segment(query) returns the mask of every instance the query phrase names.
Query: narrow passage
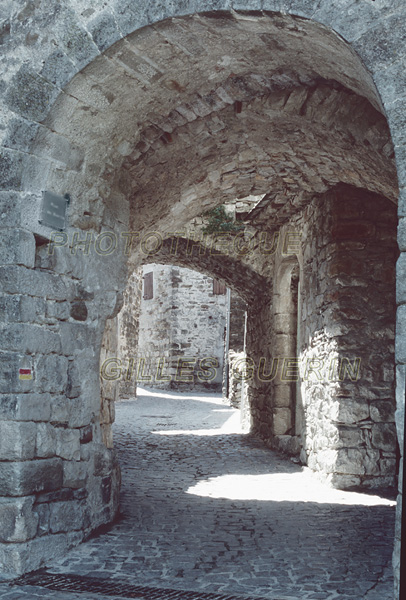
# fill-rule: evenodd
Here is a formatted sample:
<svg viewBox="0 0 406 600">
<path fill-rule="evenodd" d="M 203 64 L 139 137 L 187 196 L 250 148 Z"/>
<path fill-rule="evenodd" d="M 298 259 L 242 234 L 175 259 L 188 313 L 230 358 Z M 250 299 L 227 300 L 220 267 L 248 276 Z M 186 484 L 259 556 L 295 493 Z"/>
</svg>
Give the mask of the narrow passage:
<svg viewBox="0 0 406 600">
<path fill-rule="evenodd" d="M 281 600 L 391 600 L 393 585 L 391 566 L 395 502 L 384 497 L 333 490 L 322 484 L 306 469 L 264 447 L 262 443 L 240 432 L 238 411 L 225 405 L 219 396 L 154 392 L 140 389 L 138 398 L 117 403 L 114 437 L 122 468 L 121 518 L 109 531 L 86 542 L 50 568 L 50 572 L 105 578 L 126 584 Z"/>
</svg>

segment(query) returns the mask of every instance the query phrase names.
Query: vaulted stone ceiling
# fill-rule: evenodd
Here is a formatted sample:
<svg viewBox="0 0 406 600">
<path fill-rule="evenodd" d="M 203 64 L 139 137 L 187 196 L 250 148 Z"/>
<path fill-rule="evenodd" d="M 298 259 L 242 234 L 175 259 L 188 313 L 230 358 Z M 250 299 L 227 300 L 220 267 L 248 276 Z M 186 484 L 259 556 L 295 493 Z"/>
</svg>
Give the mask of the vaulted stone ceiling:
<svg viewBox="0 0 406 600">
<path fill-rule="evenodd" d="M 54 133 L 41 134 L 36 141 L 36 152 L 44 156 L 60 154 L 61 166 L 50 165 L 48 172 L 48 188 L 58 190 L 62 185 L 78 200 L 72 204 L 71 223 L 85 229 L 121 222 L 136 230 L 154 227 L 168 233 L 208 208 L 232 198 L 264 194 L 274 208 L 270 215 L 278 225 L 304 205 L 309 197 L 342 182 L 374 191 L 395 201 L 397 194 L 396 175 L 390 136 L 372 80 L 351 48 L 337 35 L 316 23 L 288 15 L 262 14 L 213 13 L 168 20 L 138 31 L 117 43 L 96 59 L 68 84 L 44 124 Z"/>
</svg>

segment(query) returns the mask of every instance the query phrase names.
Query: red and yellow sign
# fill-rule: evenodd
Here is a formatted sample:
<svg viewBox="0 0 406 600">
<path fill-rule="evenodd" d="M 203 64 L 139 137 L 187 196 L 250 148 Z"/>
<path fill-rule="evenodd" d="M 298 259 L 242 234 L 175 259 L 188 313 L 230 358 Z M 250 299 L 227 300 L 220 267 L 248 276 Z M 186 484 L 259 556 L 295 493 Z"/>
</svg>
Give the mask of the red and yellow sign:
<svg viewBox="0 0 406 600">
<path fill-rule="evenodd" d="M 28 368 L 20 368 L 19 371 L 19 379 L 22 380 L 32 380 L 33 376 L 32 373 L 32 369 Z"/>
</svg>

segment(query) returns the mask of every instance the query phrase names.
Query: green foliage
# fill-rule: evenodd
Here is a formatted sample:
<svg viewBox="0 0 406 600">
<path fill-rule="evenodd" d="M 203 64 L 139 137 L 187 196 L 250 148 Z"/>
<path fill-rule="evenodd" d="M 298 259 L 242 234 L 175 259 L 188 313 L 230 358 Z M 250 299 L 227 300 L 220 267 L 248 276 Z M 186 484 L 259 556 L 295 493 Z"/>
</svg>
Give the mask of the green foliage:
<svg viewBox="0 0 406 600">
<path fill-rule="evenodd" d="M 208 221 L 203 230 L 204 233 L 210 234 L 222 232 L 238 232 L 244 230 L 244 225 L 236 222 L 234 218 L 228 215 L 227 214 L 223 205 L 221 205 L 211 210 L 206 212 L 204 215 L 208 217 Z"/>
</svg>

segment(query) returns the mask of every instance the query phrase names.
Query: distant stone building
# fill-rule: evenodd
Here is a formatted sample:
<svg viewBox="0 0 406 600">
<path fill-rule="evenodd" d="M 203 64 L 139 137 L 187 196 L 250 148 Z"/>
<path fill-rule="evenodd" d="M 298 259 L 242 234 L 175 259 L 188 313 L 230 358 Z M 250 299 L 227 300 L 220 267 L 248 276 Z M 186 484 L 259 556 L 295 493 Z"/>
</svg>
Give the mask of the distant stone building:
<svg viewBox="0 0 406 600">
<path fill-rule="evenodd" d="M 221 391 L 222 387 L 228 305 L 229 295 L 225 285 L 207 276 L 192 270 L 170 265 L 151 264 L 143 266 L 143 291 L 140 314 L 138 354 L 139 370 L 138 381 L 142 385 L 167 389 L 206 389 Z"/>
</svg>

